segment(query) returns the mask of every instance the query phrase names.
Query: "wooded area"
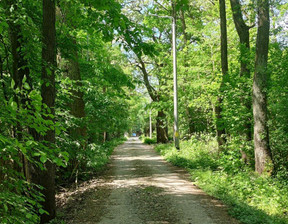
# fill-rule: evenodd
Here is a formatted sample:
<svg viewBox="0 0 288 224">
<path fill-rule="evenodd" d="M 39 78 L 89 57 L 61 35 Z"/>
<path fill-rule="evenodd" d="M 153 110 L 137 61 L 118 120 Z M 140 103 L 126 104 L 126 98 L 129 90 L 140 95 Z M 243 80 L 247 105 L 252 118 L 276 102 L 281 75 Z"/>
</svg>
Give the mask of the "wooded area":
<svg viewBox="0 0 288 224">
<path fill-rule="evenodd" d="M 176 20 L 176 39 L 178 55 L 178 85 L 180 140 L 184 142 L 196 139 L 214 139 L 217 144 L 217 155 L 225 157 L 227 164 L 236 172 L 256 171 L 257 175 L 277 181 L 284 187 L 288 185 L 288 15 L 288 3 L 282 0 L 235 0 L 225 1 L 195 0 L 97 0 L 46 0 L 41 1 L 19 0 L 1 0 L 0 5 L 0 67 L 1 83 L 0 98 L 1 102 L 0 119 L 0 223 L 46 223 L 56 217 L 55 193 L 59 186 L 65 186 L 89 178 L 106 164 L 114 147 L 122 141 L 125 133 L 149 136 L 149 115 L 151 110 L 154 135 L 158 144 L 173 141 L 173 79 L 171 19 L 162 17 L 173 16 Z"/>
</svg>

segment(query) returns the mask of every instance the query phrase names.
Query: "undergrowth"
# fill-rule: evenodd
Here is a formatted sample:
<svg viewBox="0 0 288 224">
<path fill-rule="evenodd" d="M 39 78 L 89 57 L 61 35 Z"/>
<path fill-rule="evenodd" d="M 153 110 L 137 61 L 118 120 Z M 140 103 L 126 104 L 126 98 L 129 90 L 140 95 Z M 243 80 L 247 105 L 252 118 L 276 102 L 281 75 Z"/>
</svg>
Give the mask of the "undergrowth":
<svg viewBox="0 0 288 224">
<path fill-rule="evenodd" d="M 122 138 L 115 138 L 100 145 L 94 144 L 89 144 L 86 150 L 78 153 L 77 160 L 74 160 L 77 162 L 75 167 L 72 172 L 72 174 L 70 170 L 64 170 L 58 171 L 58 176 L 60 171 L 62 174 L 59 176 L 66 176 L 66 179 L 57 179 L 59 185 L 63 185 L 71 187 L 72 181 L 75 182 L 75 177 L 78 182 L 78 179 L 82 181 L 88 180 L 93 178 L 98 173 L 105 169 L 105 165 L 110 161 L 110 157 L 116 147 L 121 144 L 128 139 L 124 137 Z M 49 224 L 65 224 L 65 214 L 57 212 L 57 217 L 49 222 Z M 71 179 L 73 176 L 73 181 Z"/>
<path fill-rule="evenodd" d="M 102 171 L 107 163 L 108 163 L 111 155 L 115 147 L 121 144 L 128 139 L 125 138 L 116 138 L 101 144 L 94 144 L 96 143 L 89 144 L 85 150 L 79 150 L 70 163 L 72 167 L 67 167 L 66 169 L 62 169 L 57 172 L 59 178 L 57 178 L 57 183 L 60 185 L 69 185 L 73 182 L 80 180 L 84 181 L 90 179 L 98 173 Z"/>
<path fill-rule="evenodd" d="M 143 143 L 148 144 L 156 144 L 157 140 L 156 141 L 156 137 L 151 138 L 147 137 L 143 137 L 145 138 L 142 138 Z"/>
<path fill-rule="evenodd" d="M 268 176 L 260 176 L 255 173 L 249 165 L 244 164 L 241 160 L 240 145 L 232 144 L 234 148 L 230 148 L 221 152 L 217 152 L 217 143 L 215 138 L 205 135 L 199 137 L 193 137 L 189 140 L 181 143 L 181 150 L 177 151 L 172 144 L 164 144 L 155 146 L 156 150 L 162 154 L 166 160 L 177 166 L 188 169 L 193 180 L 201 188 L 209 194 L 222 200 L 229 208 L 229 213 L 243 223 L 248 224 L 288 224 L 288 185 L 284 181 Z"/>
</svg>

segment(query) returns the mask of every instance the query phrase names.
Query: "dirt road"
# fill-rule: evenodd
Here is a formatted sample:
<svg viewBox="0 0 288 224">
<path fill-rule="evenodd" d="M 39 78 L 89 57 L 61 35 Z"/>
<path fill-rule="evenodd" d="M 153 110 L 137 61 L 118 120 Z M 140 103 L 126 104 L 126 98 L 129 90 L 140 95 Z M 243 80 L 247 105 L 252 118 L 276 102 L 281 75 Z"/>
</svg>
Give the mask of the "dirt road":
<svg viewBox="0 0 288 224">
<path fill-rule="evenodd" d="M 65 204 L 63 211 L 66 213 L 67 223 L 80 224 L 96 223 L 105 224 L 162 224 L 166 223 L 177 224 L 234 224 L 239 223 L 228 216 L 224 206 L 218 201 L 208 196 L 195 186 L 189 179 L 187 172 L 174 167 L 166 162 L 149 146 L 142 144 L 140 140 L 136 138 L 132 138 L 124 144 L 116 148 L 114 153 L 108 170 L 99 178 L 84 184 L 75 192 L 65 193 L 64 197 L 69 199 Z"/>
</svg>

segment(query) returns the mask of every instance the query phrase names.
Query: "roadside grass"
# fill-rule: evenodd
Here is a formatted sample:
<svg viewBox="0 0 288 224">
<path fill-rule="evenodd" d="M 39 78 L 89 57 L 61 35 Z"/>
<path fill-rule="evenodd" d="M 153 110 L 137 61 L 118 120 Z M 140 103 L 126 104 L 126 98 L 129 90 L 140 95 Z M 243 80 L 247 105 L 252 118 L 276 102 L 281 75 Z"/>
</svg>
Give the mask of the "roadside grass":
<svg viewBox="0 0 288 224">
<path fill-rule="evenodd" d="M 244 224 L 288 224 L 288 184 L 273 177 L 265 176 L 261 177 L 241 161 L 240 146 L 237 148 L 234 143 L 234 149 L 225 150 L 219 153 L 217 151 L 217 143 L 215 138 L 207 136 L 201 136 L 200 138 L 192 137 L 191 140 L 181 142 L 181 150 L 178 152 L 173 146 L 173 144 L 166 144 L 158 145 L 154 148 L 163 155 L 166 160 L 177 166 L 185 168 L 190 172 L 192 180 L 202 189 L 209 194 L 221 200 L 228 206 L 230 214 Z"/>
</svg>

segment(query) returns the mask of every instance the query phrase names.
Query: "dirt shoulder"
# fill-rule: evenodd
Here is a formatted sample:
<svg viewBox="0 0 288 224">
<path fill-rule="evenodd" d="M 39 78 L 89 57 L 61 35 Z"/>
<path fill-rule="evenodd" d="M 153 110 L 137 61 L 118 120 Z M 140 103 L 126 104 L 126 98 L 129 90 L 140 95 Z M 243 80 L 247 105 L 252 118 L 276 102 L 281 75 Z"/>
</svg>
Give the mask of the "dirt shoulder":
<svg viewBox="0 0 288 224">
<path fill-rule="evenodd" d="M 132 138 L 124 144 L 116 148 L 113 154 L 108 168 L 101 177 L 84 183 L 75 191 L 63 192 L 57 196 L 58 200 L 59 210 L 65 218 L 66 223 L 76 224 L 80 223 L 127 224 L 157 223 L 202 224 L 228 224 L 239 223 L 228 215 L 225 206 L 219 201 L 207 195 L 190 181 L 187 172 L 181 169 L 177 168 L 166 162 L 154 151 L 152 147 L 142 144 L 140 140 L 136 138 Z"/>
</svg>

